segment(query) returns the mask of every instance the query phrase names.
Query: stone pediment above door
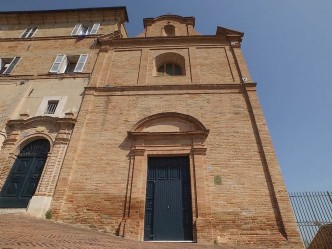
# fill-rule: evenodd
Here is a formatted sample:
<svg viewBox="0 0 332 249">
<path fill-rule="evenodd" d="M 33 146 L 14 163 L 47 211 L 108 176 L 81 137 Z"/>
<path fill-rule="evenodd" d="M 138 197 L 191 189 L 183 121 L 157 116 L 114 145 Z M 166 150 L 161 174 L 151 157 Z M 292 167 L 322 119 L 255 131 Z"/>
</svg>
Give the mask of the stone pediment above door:
<svg viewBox="0 0 332 249">
<path fill-rule="evenodd" d="M 178 179 L 178 183 L 191 191 L 195 199 L 197 195 L 206 197 L 205 192 L 204 181 L 200 180 L 196 182 L 196 174 L 201 177 L 205 174 L 205 164 L 207 148 L 204 144 L 210 131 L 198 119 L 190 115 L 174 112 L 164 112 L 145 117 L 136 123 L 128 133 L 128 137 L 131 141 L 131 148 L 129 153 L 130 159 L 128 182 L 131 182 L 130 189 L 128 188 L 126 199 L 126 216 L 121 223 L 119 234 L 122 236 L 129 237 L 135 234 L 139 238 L 143 238 L 151 241 L 151 235 L 155 236 L 152 240 L 186 240 L 190 241 L 194 238 L 192 232 L 197 230 L 191 226 L 195 226 L 199 214 L 191 210 L 198 210 L 201 212 L 200 219 L 204 219 L 207 213 L 205 210 L 210 209 L 205 203 L 209 203 L 206 198 L 202 202 L 202 207 L 197 206 L 198 202 L 189 200 L 190 193 L 186 196 L 181 194 L 179 198 L 172 194 L 170 198 L 174 198 L 178 201 L 171 204 L 165 202 L 171 200 L 163 193 L 170 192 L 178 193 L 183 190 L 176 187 L 174 175 L 180 176 L 180 174 L 190 176 L 190 180 L 194 183 L 188 186 L 189 180 L 185 181 Z M 178 223 L 176 224 L 166 216 L 166 221 L 174 225 L 170 234 L 162 233 L 163 227 L 160 214 L 164 212 L 163 208 L 172 210 L 180 218 L 174 218 L 173 213 L 171 217 L 175 219 Z M 167 179 L 173 178 L 171 183 L 162 180 L 163 176 L 158 179 L 149 176 L 159 174 L 160 171 L 167 175 L 173 175 Z M 151 189 L 158 197 L 162 196 L 166 201 L 164 202 L 147 194 L 145 198 L 141 193 L 149 193 Z M 146 221 L 141 211 L 144 210 L 144 202 L 151 203 L 151 208 L 146 208 Z M 188 197 L 187 203 L 193 203 L 191 208 L 190 204 L 181 206 L 180 202 Z M 155 209 L 155 203 L 164 207 L 160 209 Z M 173 209 L 177 204 L 180 208 L 177 211 Z M 148 218 L 151 213 L 154 213 L 152 220 Z M 155 164 L 149 164 L 150 160 L 154 160 Z M 180 216 L 186 214 L 186 218 L 182 219 Z M 149 184 L 153 184 L 153 188 L 147 187 Z M 184 230 L 181 232 L 173 232 L 174 228 L 177 231 Z M 181 233 L 186 233 L 186 235 L 181 237 Z M 183 171 L 186 166 L 188 171 Z M 177 174 L 179 170 L 183 173 Z M 182 222 L 185 220 L 190 222 Z"/>
<path fill-rule="evenodd" d="M 184 121 L 179 119 L 180 120 L 178 120 L 159 119 L 159 120 L 152 121 L 143 128 L 142 132 L 189 132 L 194 131 L 196 130 L 193 124 Z"/>
<path fill-rule="evenodd" d="M 65 142 L 69 142 L 69 138 L 74 127 L 76 120 L 71 113 L 67 113 L 66 117 L 62 118 L 46 116 L 40 116 L 22 119 L 10 120 L 7 122 L 6 129 L 7 137 L 3 144 L 6 146 L 15 146 L 23 141 L 27 140 L 31 137 L 42 135 L 44 135 L 50 138 L 50 141 Z"/>
<path fill-rule="evenodd" d="M 207 137 L 209 130 L 197 119 L 189 115 L 173 112 L 166 112 L 152 115 L 144 118 L 134 125 L 134 127 L 128 133 L 129 137 L 147 137 L 154 136 L 152 137 L 161 136 L 194 136 Z"/>
</svg>

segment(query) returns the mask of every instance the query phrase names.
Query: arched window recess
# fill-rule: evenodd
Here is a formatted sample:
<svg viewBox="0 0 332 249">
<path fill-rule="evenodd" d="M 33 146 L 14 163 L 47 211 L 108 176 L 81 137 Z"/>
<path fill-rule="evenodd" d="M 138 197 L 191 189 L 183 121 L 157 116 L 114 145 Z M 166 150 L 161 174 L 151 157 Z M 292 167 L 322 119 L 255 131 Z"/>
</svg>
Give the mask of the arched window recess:
<svg viewBox="0 0 332 249">
<path fill-rule="evenodd" d="M 171 52 L 167 52 L 156 56 L 155 61 L 155 71 L 154 76 L 181 76 L 186 75 L 185 68 L 185 58 L 181 55 L 177 53 Z"/>
</svg>

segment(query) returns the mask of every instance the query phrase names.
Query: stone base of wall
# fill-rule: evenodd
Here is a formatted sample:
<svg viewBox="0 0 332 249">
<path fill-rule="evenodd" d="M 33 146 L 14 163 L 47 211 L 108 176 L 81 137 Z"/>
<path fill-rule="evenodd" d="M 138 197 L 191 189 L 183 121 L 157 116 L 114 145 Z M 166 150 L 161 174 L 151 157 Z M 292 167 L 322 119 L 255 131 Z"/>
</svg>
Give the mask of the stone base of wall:
<svg viewBox="0 0 332 249">
<path fill-rule="evenodd" d="M 52 200 L 52 197 L 40 196 L 33 196 L 31 200 L 30 201 L 27 211 L 27 213 L 35 217 L 42 218 L 44 218 L 46 213 L 50 208 Z"/>
<path fill-rule="evenodd" d="M 209 244 L 214 243 L 213 228 L 212 230 L 213 225 L 213 221 L 212 219 L 204 218 L 197 218 L 195 223 L 194 226 L 196 229 L 196 231 L 194 233 L 194 240 L 199 243 Z M 196 239 L 195 237 L 196 235 Z"/>
</svg>

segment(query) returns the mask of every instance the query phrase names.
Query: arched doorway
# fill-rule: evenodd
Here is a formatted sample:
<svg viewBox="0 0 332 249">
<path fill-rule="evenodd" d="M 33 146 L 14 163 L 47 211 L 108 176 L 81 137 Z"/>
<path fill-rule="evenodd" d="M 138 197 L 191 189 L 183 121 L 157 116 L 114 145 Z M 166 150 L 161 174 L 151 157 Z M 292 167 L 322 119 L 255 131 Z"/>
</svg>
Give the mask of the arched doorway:
<svg viewBox="0 0 332 249">
<path fill-rule="evenodd" d="M 209 131 L 199 120 L 189 115 L 173 112 L 164 112 L 145 117 L 135 124 L 128 133 L 128 137 L 132 142 L 127 195 L 126 199 L 125 214 L 120 226 L 120 235 L 134 239 L 143 239 L 147 241 L 197 241 L 199 238 L 196 230 L 200 229 L 201 224 L 206 224 L 202 221 L 208 214 L 208 206 L 204 183 L 205 172 L 204 167 L 206 148 L 204 143 L 208 135 Z"/>
<path fill-rule="evenodd" d="M 44 139 L 40 139 L 30 143 L 23 148 L 20 152 L 16 159 L 9 175 L 0 193 L 0 208 L 26 208 L 30 200 L 34 194 L 38 185 L 45 163 L 47 159 L 47 155 L 50 149 L 50 144 L 48 140 Z"/>
</svg>

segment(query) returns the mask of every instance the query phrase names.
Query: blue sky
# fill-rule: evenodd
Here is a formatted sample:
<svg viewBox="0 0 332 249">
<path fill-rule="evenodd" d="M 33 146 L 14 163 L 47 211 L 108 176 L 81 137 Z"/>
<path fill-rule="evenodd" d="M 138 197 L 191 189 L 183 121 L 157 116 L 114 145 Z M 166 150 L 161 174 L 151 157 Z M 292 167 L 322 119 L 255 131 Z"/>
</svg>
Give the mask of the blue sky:
<svg viewBox="0 0 332 249">
<path fill-rule="evenodd" d="M 196 29 L 203 34 L 215 34 L 217 25 L 241 31 L 245 33 L 242 49 L 253 78 L 258 84 L 258 92 L 288 191 L 305 191 L 332 190 L 332 48 L 331 14 L 332 0 L 269 0 L 172 0 L 165 1 L 157 0 L 120 0 L 116 1 L 94 0 L 0 0 L 1 11 L 96 7 L 126 6 L 130 21 L 127 25 L 127 29 L 130 36 L 135 36 L 143 30 L 143 18 L 157 16 L 169 13 L 186 16 L 196 16 Z"/>
</svg>

